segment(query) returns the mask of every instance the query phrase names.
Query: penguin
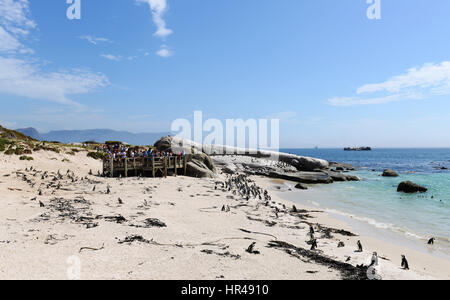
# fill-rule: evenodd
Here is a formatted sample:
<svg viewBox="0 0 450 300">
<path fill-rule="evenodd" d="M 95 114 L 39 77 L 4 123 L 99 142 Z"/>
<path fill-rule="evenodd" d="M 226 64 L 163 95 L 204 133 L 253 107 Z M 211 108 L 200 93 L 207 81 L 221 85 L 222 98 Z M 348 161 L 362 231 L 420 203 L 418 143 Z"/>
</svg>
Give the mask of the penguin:
<svg viewBox="0 0 450 300">
<path fill-rule="evenodd" d="M 253 254 L 260 254 L 260 252 L 259 251 L 255 251 L 254 248 L 256 244 L 256 242 L 253 242 L 246 250 L 246 252 Z"/>
<path fill-rule="evenodd" d="M 45 207 L 44 202 L 43 204 L 40 200 L 39 203 L 41 208 Z"/>
<path fill-rule="evenodd" d="M 377 252 L 373 252 L 373 255 L 371 261 L 371 265 L 370 263 L 369 267 L 375 266 L 378 266 L 378 257 Z"/>
<path fill-rule="evenodd" d="M 357 252 L 363 252 L 363 248 L 361 242 L 358 240 L 357 244 L 358 248 Z"/>
<path fill-rule="evenodd" d="M 428 245 L 433 245 L 435 240 L 435 238 L 430 238 L 428 242 Z"/>
<path fill-rule="evenodd" d="M 316 249 L 318 245 L 317 246 L 317 241 L 316 239 L 312 239 L 311 242 L 311 249 L 309 250 L 313 251 L 316 250 Z"/>
<path fill-rule="evenodd" d="M 402 255 L 402 259 L 401 266 L 404 270 L 409 270 L 409 265 L 407 260 L 405 256 L 406 255 Z"/>
<path fill-rule="evenodd" d="M 123 202 L 121 198 L 118 198 L 118 202 L 121 206 L 123 203 Z"/>
</svg>

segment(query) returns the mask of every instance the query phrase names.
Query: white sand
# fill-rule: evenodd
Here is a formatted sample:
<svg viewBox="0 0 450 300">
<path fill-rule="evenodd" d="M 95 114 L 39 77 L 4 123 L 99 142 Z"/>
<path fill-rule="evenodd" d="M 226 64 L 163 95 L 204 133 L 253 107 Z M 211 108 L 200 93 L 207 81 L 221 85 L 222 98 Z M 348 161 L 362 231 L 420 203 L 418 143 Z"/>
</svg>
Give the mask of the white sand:
<svg viewBox="0 0 450 300">
<path fill-rule="evenodd" d="M 341 274 L 336 270 L 293 257 L 281 250 L 267 247 L 268 243 L 275 239 L 308 249 L 307 240 L 308 227 L 296 217 L 282 213 L 276 220 L 272 208 L 257 205 L 257 200 L 250 200 L 247 206 L 236 206 L 247 201 L 226 198 L 232 193 L 214 190 L 214 181 L 183 177 L 171 177 L 164 179 L 139 178 L 113 179 L 88 176 L 90 182 L 85 180 L 73 183 L 66 177 L 60 181 L 61 189 L 45 188 L 54 176 L 41 180 L 41 173 L 23 171 L 31 166 L 38 170 L 64 174 L 69 168 L 78 177 L 86 177 L 90 169 L 96 174 L 102 163 L 86 157 L 86 152 L 80 152 L 74 156 L 49 152 L 35 152 L 33 161 L 20 161 L 17 156 L 7 156 L 0 154 L 0 267 L 0 279 L 68 279 L 67 273 L 74 270 L 74 263 L 78 258 L 81 263 L 81 279 L 341 279 Z M 450 278 L 450 262 L 442 260 L 363 237 L 345 237 L 333 234 L 335 239 L 318 239 L 319 250 L 331 257 L 344 261 L 347 255 L 352 257 L 350 264 L 368 263 L 373 249 L 392 261 L 380 260 L 379 270 L 384 279 L 409 279 Z M 77 197 L 82 197 L 91 203 L 88 210 L 93 215 L 114 216 L 122 214 L 128 221 L 120 224 L 99 219 L 95 221 L 99 226 L 89 229 L 71 220 L 62 218 L 49 211 L 50 200 L 56 197 L 73 200 Z M 308 221 L 339 229 L 347 229 L 344 223 L 329 218 L 325 213 L 311 213 L 315 218 Z M 136 228 L 129 225 L 138 225 L 147 218 L 156 218 L 168 225 L 164 228 Z M 139 242 L 119 244 L 119 240 L 131 235 L 140 235 L 147 240 L 154 240 L 153 244 Z M 406 254 L 411 263 L 411 271 L 404 271 L 399 268 L 401 254 Z M 270 179 L 254 178 L 261 187 L 268 188 L 274 184 Z M 353 253 L 358 238 L 365 244 L 365 253 Z M 278 222 L 274 227 L 267 227 L 263 222 L 248 220 L 249 216 L 254 219 L 268 220 Z M 256 250 L 261 251 L 259 255 L 244 251 L 252 242 L 256 242 Z M 292 203 L 280 199 L 272 192 L 272 201 L 292 207 Z M 31 187 L 17 172 L 22 172 L 35 186 Z M 231 206 L 231 212 L 220 212 L 223 204 Z M 346 248 L 337 248 L 338 239 L 345 242 Z M 103 248 L 97 251 L 89 249 L 80 252 L 81 247 Z M 48 221 L 38 217 L 45 213 L 50 214 Z M 238 229 L 243 229 L 264 234 L 246 233 Z M 45 193 L 37 197 L 39 187 Z M 111 194 L 106 194 L 108 184 L 111 188 Z M 45 204 L 44 208 L 39 207 L 39 200 Z M 118 197 L 125 203 L 119 206 Z M 202 250 L 210 250 L 213 254 L 207 254 Z M 71 162 L 61 162 L 65 157 Z M 287 228 L 294 225 L 302 228 Z"/>
</svg>

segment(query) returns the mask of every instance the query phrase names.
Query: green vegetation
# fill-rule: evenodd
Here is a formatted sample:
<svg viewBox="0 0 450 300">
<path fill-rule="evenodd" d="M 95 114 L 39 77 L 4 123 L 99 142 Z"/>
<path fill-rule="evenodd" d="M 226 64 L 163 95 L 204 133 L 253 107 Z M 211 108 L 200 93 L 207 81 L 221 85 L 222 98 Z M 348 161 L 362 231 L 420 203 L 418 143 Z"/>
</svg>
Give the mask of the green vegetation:
<svg viewBox="0 0 450 300">
<path fill-rule="evenodd" d="M 106 155 L 106 153 L 100 152 L 89 152 L 87 155 L 87 156 L 97 160 L 101 160 L 105 159 Z"/>
<path fill-rule="evenodd" d="M 30 161 L 35 159 L 32 157 L 26 156 L 22 156 L 21 155 L 20 160 L 25 160 Z"/>
<path fill-rule="evenodd" d="M 108 145 L 117 145 L 115 144 L 120 145 L 123 143 L 119 141 L 106 141 L 105 144 Z"/>
<path fill-rule="evenodd" d="M 12 143 L 12 142 L 6 139 L 0 138 L 0 151 L 5 151 L 6 147 L 6 145 L 11 145 Z"/>
<path fill-rule="evenodd" d="M 14 153 L 14 149 L 11 148 L 5 151 L 5 155 L 13 155 Z"/>
<path fill-rule="evenodd" d="M 14 154 L 17 155 L 21 155 L 25 154 L 25 149 L 21 147 L 17 147 L 14 151 Z"/>
<path fill-rule="evenodd" d="M 43 143 L 44 144 L 38 145 L 32 150 L 35 151 L 42 151 L 40 150 L 47 151 L 51 151 L 56 153 L 60 153 L 60 149 L 57 147 L 47 146 Z"/>
</svg>

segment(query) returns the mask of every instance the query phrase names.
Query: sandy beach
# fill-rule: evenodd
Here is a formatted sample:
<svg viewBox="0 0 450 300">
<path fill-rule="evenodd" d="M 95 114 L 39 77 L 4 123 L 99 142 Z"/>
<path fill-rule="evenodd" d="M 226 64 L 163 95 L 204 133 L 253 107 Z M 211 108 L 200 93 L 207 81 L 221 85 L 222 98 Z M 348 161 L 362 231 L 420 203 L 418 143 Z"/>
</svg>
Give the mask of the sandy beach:
<svg viewBox="0 0 450 300">
<path fill-rule="evenodd" d="M 180 176 L 164 178 L 107 178 L 95 176 L 101 169 L 101 162 L 87 157 L 85 150 L 72 155 L 41 151 L 32 154 L 34 161 L 22 161 L 16 156 L 0 155 L 0 222 L 3 229 L 0 233 L 0 279 L 71 279 L 74 261 L 80 263 L 79 279 L 229 279 L 340 279 L 349 277 L 349 273 L 357 271 L 356 265 L 369 265 L 373 250 L 380 256 L 376 272 L 384 279 L 450 279 L 450 262 L 421 253 L 367 237 L 342 235 L 336 230 L 345 230 L 358 236 L 358 230 L 311 207 L 296 206 L 297 212 L 292 211 L 294 203 L 283 199 L 283 193 L 277 186 L 283 185 L 283 181 L 254 176 L 248 178 L 267 191 L 272 198 L 268 206 L 255 199 L 246 200 L 220 188 L 215 189 L 215 181 L 225 181 L 225 173 L 213 179 L 199 179 Z M 309 252 L 308 237 L 310 223 L 317 232 L 318 250 Z M 400 254 L 405 254 L 410 262 L 410 271 L 400 269 Z M 365 246 L 362 253 L 355 252 L 358 239 Z M 252 253 L 245 251 L 255 242 Z M 338 248 L 338 242 L 344 242 L 345 247 Z M 224 206 L 230 210 L 221 211 Z"/>
</svg>

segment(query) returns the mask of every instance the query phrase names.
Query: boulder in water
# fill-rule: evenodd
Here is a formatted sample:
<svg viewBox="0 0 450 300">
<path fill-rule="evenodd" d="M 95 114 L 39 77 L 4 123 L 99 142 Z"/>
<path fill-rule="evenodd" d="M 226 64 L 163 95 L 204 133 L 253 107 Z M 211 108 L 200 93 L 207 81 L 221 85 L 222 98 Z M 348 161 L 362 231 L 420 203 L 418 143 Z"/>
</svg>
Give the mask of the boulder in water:
<svg viewBox="0 0 450 300">
<path fill-rule="evenodd" d="M 303 190 L 307 190 L 308 188 L 307 186 L 301 183 L 299 183 L 294 187 L 297 189 Z"/>
<path fill-rule="evenodd" d="M 410 181 L 405 181 L 400 183 L 397 189 L 397 192 L 412 193 L 423 192 L 427 192 L 428 190 L 428 189 L 424 187 L 414 183 Z"/>
<path fill-rule="evenodd" d="M 385 177 L 398 177 L 399 175 L 398 173 L 394 171 L 389 169 L 385 169 L 383 172 L 382 176 Z"/>
</svg>

